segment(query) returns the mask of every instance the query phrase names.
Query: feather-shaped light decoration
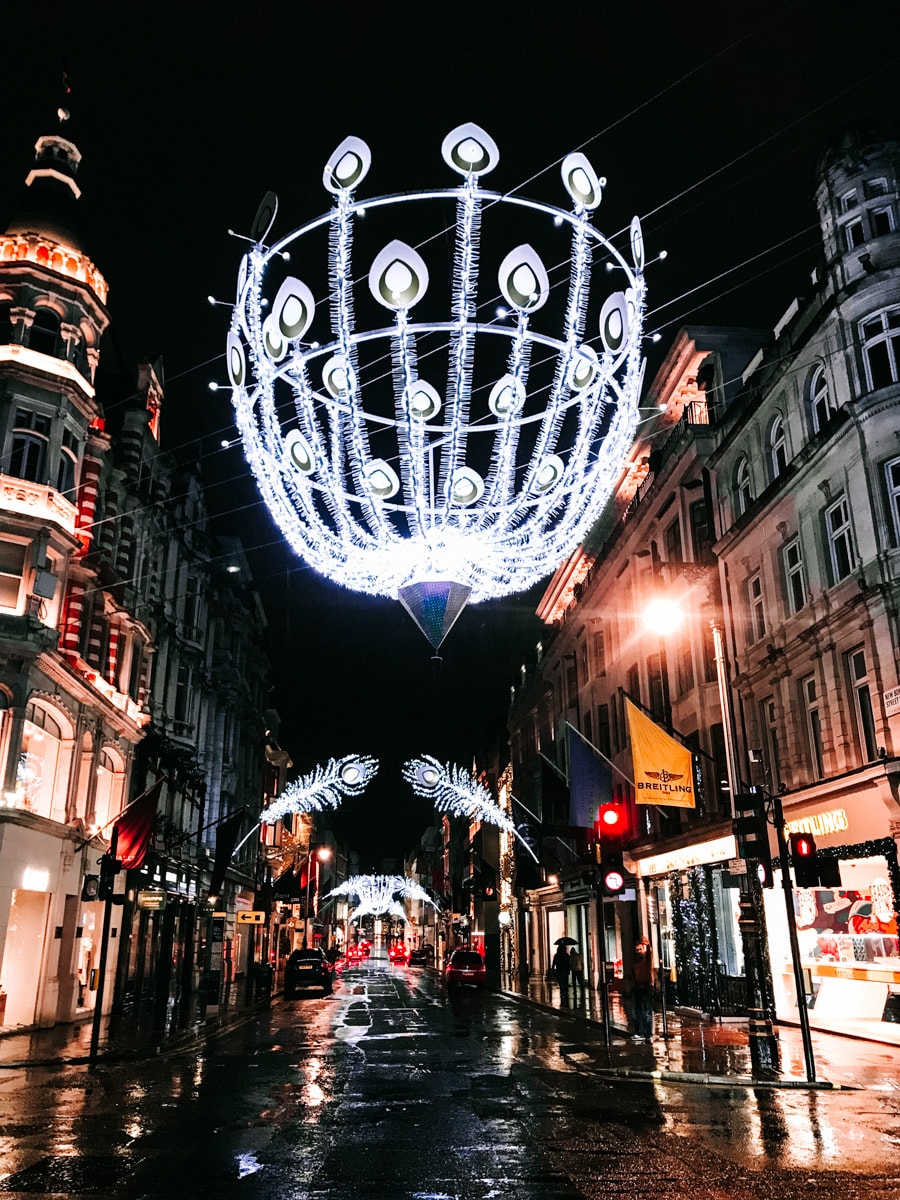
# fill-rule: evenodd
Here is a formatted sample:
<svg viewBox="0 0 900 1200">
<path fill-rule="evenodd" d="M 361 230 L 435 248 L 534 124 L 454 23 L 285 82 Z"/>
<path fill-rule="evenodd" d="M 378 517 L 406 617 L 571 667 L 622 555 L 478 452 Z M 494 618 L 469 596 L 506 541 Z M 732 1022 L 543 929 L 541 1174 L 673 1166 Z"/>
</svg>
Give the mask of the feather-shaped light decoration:
<svg viewBox="0 0 900 1200">
<path fill-rule="evenodd" d="M 433 899 L 423 887 L 411 878 L 397 875 L 366 875 L 352 877 L 327 894 L 329 898 L 343 896 L 357 899 L 358 903 L 349 915 L 350 921 L 355 921 L 366 915 L 376 916 L 386 914 L 406 918 L 401 901 L 408 899 L 421 901 L 437 908 Z"/>
<path fill-rule="evenodd" d="M 330 759 L 324 764 L 319 764 L 307 775 L 301 777 L 287 786 L 282 794 L 273 801 L 260 817 L 260 823 L 270 825 L 289 814 L 314 812 L 329 808 L 337 808 L 344 798 L 361 795 L 378 771 L 378 759 L 360 755 L 348 755 L 338 760 Z"/>
</svg>

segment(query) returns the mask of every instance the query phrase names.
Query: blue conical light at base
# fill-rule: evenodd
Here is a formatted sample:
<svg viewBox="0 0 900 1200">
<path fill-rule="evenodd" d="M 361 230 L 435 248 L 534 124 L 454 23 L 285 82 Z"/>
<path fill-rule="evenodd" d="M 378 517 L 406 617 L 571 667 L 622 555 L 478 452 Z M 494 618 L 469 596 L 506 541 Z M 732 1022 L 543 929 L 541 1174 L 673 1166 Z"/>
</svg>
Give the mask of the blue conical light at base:
<svg viewBox="0 0 900 1200">
<path fill-rule="evenodd" d="M 469 586 L 451 581 L 429 580 L 402 586 L 397 593 L 399 600 L 435 650 L 439 648 L 467 603 L 471 590 Z"/>
</svg>

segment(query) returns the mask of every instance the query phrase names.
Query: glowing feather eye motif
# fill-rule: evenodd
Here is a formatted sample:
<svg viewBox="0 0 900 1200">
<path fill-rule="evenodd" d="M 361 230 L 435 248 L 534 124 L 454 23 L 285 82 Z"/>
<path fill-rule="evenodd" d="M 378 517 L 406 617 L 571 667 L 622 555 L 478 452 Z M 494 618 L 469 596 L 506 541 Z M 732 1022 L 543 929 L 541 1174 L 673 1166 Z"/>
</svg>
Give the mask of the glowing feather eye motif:
<svg viewBox="0 0 900 1200">
<path fill-rule="evenodd" d="M 421 299 L 428 287 L 429 275 L 424 259 L 411 247 L 400 240 L 390 242 L 376 257 L 369 272 L 369 289 L 378 303 L 394 311 L 411 308 Z"/>
<path fill-rule="evenodd" d="M 474 123 L 466 123 L 457 127 L 448 134 L 443 141 L 441 151 L 444 161 L 455 171 L 463 175 L 479 176 L 490 172 L 499 162 L 499 151 L 495 142 L 484 130 Z"/>
<path fill-rule="evenodd" d="M 630 239 L 632 254 L 632 259 L 637 270 L 642 270 L 644 265 L 645 258 L 644 243 L 641 224 L 638 216 L 634 216 L 631 223 L 630 232 Z"/>
<path fill-rule="evenodd" d="M 371 165 L 371 152 L 367 144 L 359 138 L 351 136 L 343 140 L 330 157 L 323 171 L 323 186 L 333 194 L 352 191 L 365 177 Z"/>
<path fill-rule="evenodd" d="M 463 467 L 453 474 L 450 490 L 450 502 L 459 506 L 467 506 L 473 504 L 484 494 L 484 483 L 479 474 L 469 468 Z"/>
<path fill-rule="evenodd" d="M 552 489 L 561 477 L 564 470 L 564 464 L 560 456 L 552 455 L 542 460 L 533 485 L 533 490 L 540 495 Z"/>
<path fill-rule="evenodd" d="M 392 468 L 384 460 L 375 459 L 366 466 L 363 473 L 366 486 L 371 494 L 379 499 L 387 499 L 397 494 L 400 488 L 399 478 Z"/>
<path fill-rule="evenodd" d="M 441 773 L 439 768 L 427 762 L 420 762 L 415 769 L 415 782 L 425 789 L 430 790 L 434 789 L 440 781 Z"/>
<path fill-rule="evenodd" d="M 226 351 L 227 368 L 230 380 L 233 387 L 239 388 L 243 387 L 246 380 L 246 358 L 242 342 L 237 334 L 233 331 L 228 334 Z"/>
<path fill-rule="evenodd" d="M 530 245 L 524 244 L 517 247 L 506 256 L 501 264 L 498 274 L 498 280 L 501 291 L 508 303 L 514 308 L 524 313 L 534 312 L 542 307 L 549 295 L 549 282 L 547 273 L 540 258 Z"/>
<path fill-rule="evenodd" d="M 525 399 L 525 391 L 520 381 L 512 375 L 505 375 L 493 387 L 489 396 L 488 403 L 491 412 L 498 417 L 503 417 L 516 412 L 520 409 Z"/>
<path fill-rule="evenodd" d="M 274 318 L 274 314 L 270 314 L 263 323 L 262 328 L 263 343 L 267 354 L 273 361 L 277 361 L 284 357 L 288 348 L 288 344 Z"/>
<path fill-rule="evenodd" d="M 628 303 L 625 294 L 618 292 L 608 297 L 603 306 L 599 320 L 599 329 L 601 340 L 606 350 L 614 354 L 621 350 L 628 337 L 629 323 Z"/>
<path fill-rule="evenodd" d="M 407 389 L 405 394 L 407 407 L 411 416 L 419 420 L 429 420 L 438 414 L 441 408 L 441 401 L 436 389 L 423 380 L 418 380 Z"/>
<path fill-rule="evenodd" d="M 340 775 L 343 782 L 352 786 L 359 783 L 363 780 L 364 776 L 363 768 L 359 762 L 350 762 L 343 766 L 340 772 Z"/>
<path fill-rule="evenodd" d="M 281 285 L 276 296 L 271 315 L 276 322 L 284 338 L 291 340 L 300 339 L 311 323 L 315 308 L 315 300 L 309 287 L 301 281 L 293 277 L 288 277 Z"/>
<path fill-rule="evenodd" d="M 285 455 L 292 468 L 300 474 L 309 475 L 315 471 L 315 462 L 313 454 L 308 442 L 298 430 L 290 430 L 284 440 L 284 447 Z"/>
<path fill-rule="evenodd" d="M 582 153 L 572 153 L 564 159 L 561 168 L 561 173 L 563 184 L 576 206 L 588 210 L 596 209 L 602 198 L 602 191 L 607 179 L 597 176 L 589 160 Z"/>
<path fill-rule="evenodd" d="M 349 391 L 348 375 L 349 366 L 346 358 L 342 355 L 335 355 L 327 361 L 323 368 L 322 375 L 323 384 L 327 391 L 336 399 L 345 399 Z"/>
<path fill-rule="evenodd" d="M 594 380 L 599 371 L 599 362 L 595 353 L 589 346 L 581 346 L 573 357 L 569 375 L 569 385 L 576 390 L 582 390 L 588 387 Z"/>
</svg>

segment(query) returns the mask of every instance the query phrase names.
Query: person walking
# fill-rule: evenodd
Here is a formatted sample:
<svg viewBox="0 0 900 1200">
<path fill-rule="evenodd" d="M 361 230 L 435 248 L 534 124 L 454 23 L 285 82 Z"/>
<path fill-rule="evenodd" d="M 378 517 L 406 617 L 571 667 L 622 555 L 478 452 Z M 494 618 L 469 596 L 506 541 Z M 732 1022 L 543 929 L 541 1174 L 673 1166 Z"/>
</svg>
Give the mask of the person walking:
<svg viewBox="0 0 900 1200">
<path fill-rule="evenodd" d="M 551 966 L 557 977 L 561 997 L 568 1001 L 568 989 L 571 966 L 569 953 L 565 945 L 559 944 L 552 961 Z"/>
<path fill-rule="evenodd" d="M 570 952 L 570 964 L 572 983 L 573 999 L 579 998 L 583 1001 L 585 987 L 583 958 L 577 945 L 573 945 Z"/>
<path fill-rule="evenodd" d="M 653 958 L 649 939 L 642 935 L 635 947 L 631 973 L 633 988 L 632 994 L 633 1000 L 634 1041 L 651 1041 L 653 1034 Z"/>
</svg>

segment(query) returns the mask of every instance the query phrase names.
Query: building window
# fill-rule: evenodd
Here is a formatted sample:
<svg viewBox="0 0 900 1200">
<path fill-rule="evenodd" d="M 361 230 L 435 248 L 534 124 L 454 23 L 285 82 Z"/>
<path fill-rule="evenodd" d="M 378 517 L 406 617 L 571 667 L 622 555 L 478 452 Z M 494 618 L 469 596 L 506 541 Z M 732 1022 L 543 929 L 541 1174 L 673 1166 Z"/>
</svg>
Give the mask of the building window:
<svg viewBox="0 0 900 1200">
<path fill-rule="evenodd" d="M 865 181 L 864 188 L 866 199 L 872 199 L 888 195 L 888 186 L 886 178 L 882 177 L 876 177 L 876 178 Z"/>
<path fill-rule="evenodd" d="M 588 711 L 584 717 L 584 735 L 587 741 L 593 744 L 592 718 L 592 714 Z"/>
<path fill-rule="evenodd" d="M 896 382 L 900 379 L 900 308 L 892 308 L 884 311 L 860 323 L 861 337 L 869 384 L 872 389 L 884 387 Z"/>
<path fill-rule="evenodd" d="M 888 462 L 885 466 L 886 480 L 889 506 L 893 520 L 895 539 L 900 544 L 900 457 Z"/>
<path fill-rule="evenodd" d="M 808 387 L 809 402 L 814 432 L 818 433 L 826 426 L 836 409 L 831 399 L 827 378 L 823 367 L 818 366 L 811 375 Z"/>
<path fill-rule="evenodd" d="M 814 778 L 819 779 L 824 776 L 824 761 L 821 708 L 815 677 L 810 675 L 801 681 L 801 694 L 806 716 L 806 727 L 810 766 Z"/>
<path fill-rule="evenodd" d="M 75 498 L 75 486 L 78 449 L 77 439 L 71 431 L 64 429 L 62 435 L 62 444 L 57 473 L 56 490 L 66 495 L 74 504 Z"/>
<path fill-rule="evenodd" d="M 857 208 L 859 203 L 858 196 L 856 189 L 852 189 L 842 195 L 840 199 L 841 212 L 845 214 L 852 211 Z"/>
<path fill-rule="evenodd" d="M 748 582 L 748 598 L 750 621 L 750 641 L 757 642 L 766 636 L 767 631 L 765 615 L 765 608 L 761 575 L 756 573 Z"/>
<path fill-rule="evenodd" d="M 10 474 L 15 477 L 38 483 L 45 483 L 47 446 L 51 424 L 49 418 L 25 409 L 17 409 L 15 415 L 10 463 Z"/>
<path fill-rule="evenodd" d="M 0 540 L 0 609 L 17 612 L 19 611 L 25 565 L 27 543 Z"/>
<path fill-rule="evenodd" d="M 891 208 L 884 208 L 871 210 L 869 215 L 872 226 L 873 236 L 877 237 L 884 236 L 893 232 L 893 218 Z"/>
<path fill-rule="evenodd" d="M 853 553 L 849 506 L 846 497 L 843 496 L 826 510 L 825 518 L 832 577 L 835 584 L 850 574 L 853 564 Z"/>
<path fill-rule="evenodd" d="M 711 548 L 713 540 L 711 530 L 709 507 L 705 499 L 701 499 L 692 502 L 688 510 L 693 558 L 694 562 L 711 562 L 713 557 Z"/>
<path fill-rule="evenodd" d="M 761 721 L 765 739 L 764 751 L 768 773 L 768 783 L 770 790 L 776 790 L 780 788 L 782 781 L 780 757 L 779 726 L 774 698 L 770 697 L 761 702 Z"/>
<path fill-rule="evenodd" d="M 753 501 L 752 481 L 748 461 L 743 457 L 738 461 L 735 471 L 735 487 L 738 515 L 743 515 L 749 508 Z"/>
<path fill-rule="evenodd" d="M 640 676 L 638 665 L 634 664 L 628 670 L 626 677 L 626 690 L 633 701 L 639 705 L 642 703 L 641 699 Z"/>
<path fill-rule="evenodd" d="M 864 763 L 877 759 L 877 752 L 874 715 L 867 669 L 865 650 L 861 647 L 850 652 L 847 656 L 847 660 L 854 700 L 854 712 L 858 744 Z"/>
<path fill-rule="evenodd" d="M 32 350 L 55 357 L 59 356 L 60 342 L 60 318 L 55 312 L 45 307 L 41 307 L 36 311 L 29 335 L 29 345 Z"/>
<path fill-rule="evenodd" d="M 769 436 L 769 450 L 771 479 L 775 479 L 785 470 L 787 463 L 787 455 L 786 438 L 783 418 L 779 415 L 774 418 L 770 427 Z"/>
<path fill-rule="evenodd" d="M 681 639 L 677 656 L 677 677 L 678 695 L 682 696 L 694 687 L 694 674 L 692 649 L 690 639 L 686 634 Z"/>
<path fill-rule="evenodd" d="M 57 776 L 60 772 L 62 729 L 56 720 L 44 709 L 30 702 L 26 708 L 15 786 L 16 806 L 44 817 L 61 820 L 64 816 L 65 780 L 60 778 L 60 786 L 57 791 Z"/>
<path fill-rule="evenodd" d="M 612 754 L 610 707 L 608 704 L 603 704 L 598 706 L 597 714 L 598 716 L 598 748 L 608 759 Z"/>
<path fill-rule="evenodd" d="M 595 632 L 594 641 L 596 671 L 599 676 L 604 676 L 606 671 L 605 635 L 604 630 L 600 629 Z M 900 474 L 900 460 L 898 460 L 898 474 Z"/>
<path fill-rule="evenodd" d="M 178 666 L 175 697 L 173 709 L 173 719 L 179 722 L 190 723 L 193 704 L 192 687 L 192 673 L 190 667 L 183 664 Z"/>
<path fill-rule="evenodd" d="M 865 235 L 862 217 L 853 220 L 846 224 L 844 229 L 847 249 L 851 251 L 865 243 Z"/>
<path fill-rule="evenodd" d="M 652 714 L 659 720 L 667 720 L 666 708 L 665 683 L 661 656 L 657 653 L 648 657 L 647 664 L 649 699 L 649 706 Z"/>
<path fill-rule="evenodd" d="M 665 555 L 668 562 L 679 564 L 683 562 L 683 552 L 680 520 L 676 518 L 664 531 L 664 539 Z"/>
<path fill-rule="evenodd" d="M 807 590 L 801 546 L 799 536 L 783 548 L 783 558 L 787 595 L 790 613 L 797 613 L 805 606 L 807 598 Z"/>
</svg>

